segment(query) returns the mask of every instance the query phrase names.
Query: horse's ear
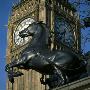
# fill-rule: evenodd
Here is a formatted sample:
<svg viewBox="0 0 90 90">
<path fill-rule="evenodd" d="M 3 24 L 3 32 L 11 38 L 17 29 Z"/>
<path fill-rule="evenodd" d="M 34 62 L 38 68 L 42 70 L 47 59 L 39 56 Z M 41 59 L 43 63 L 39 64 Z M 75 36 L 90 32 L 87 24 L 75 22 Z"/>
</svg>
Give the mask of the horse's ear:
<svg viewBox="0 0 90 90">
<path fill-rule="evenodd" d="M 41 24 L 43 23 L 43 21 L 39 21 L 36 23 Z"/>
</svg>

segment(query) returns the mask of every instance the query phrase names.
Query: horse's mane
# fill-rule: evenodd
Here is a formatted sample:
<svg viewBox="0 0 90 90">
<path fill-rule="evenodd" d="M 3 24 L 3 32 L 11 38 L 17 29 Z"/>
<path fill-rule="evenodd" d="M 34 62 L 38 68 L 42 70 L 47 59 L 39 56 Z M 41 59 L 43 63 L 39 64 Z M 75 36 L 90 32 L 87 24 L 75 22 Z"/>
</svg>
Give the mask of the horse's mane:
<svg viewBox="0 0 90 90">
<path fill-rule="evenodd" d="M 40 22 L 34 22 L 32 24 L 29 25 L 29 27 L 33 25 L 38 25 L 36 27 L 36 29 L 40 31 L 40 34 L 37 35 L 32 38 L 32 40 L 28 42 L 28 45 L 27 45 L 28 46 L 23 49 L 23 53 L 28 51 L 27 51 L 32 50 L 34 49 L 35 50 L 35 48 L 41 48 L 37 46 L 41 44 L 43 47 L 47 47 L 48 44 L 48 38 L 49 38 L 49 29 L 47 27 L 46 24 L 41 21 Z M 38 39 L 38 42 L 36 41 Z M 36 44 L 34 43 L 37 42 Z M 39 29 L 40 28 L 40 30 Z M 43 41 L 41 42 L 41 41 Z M 35 41 L 35 42 L 34 41 Z M 41 43 L 40 42 L 41 42 Z M 42 43 L 43 42 L 43 43 Z M 44 48 L 43 48 L 44 49 Z"/>
</svg>

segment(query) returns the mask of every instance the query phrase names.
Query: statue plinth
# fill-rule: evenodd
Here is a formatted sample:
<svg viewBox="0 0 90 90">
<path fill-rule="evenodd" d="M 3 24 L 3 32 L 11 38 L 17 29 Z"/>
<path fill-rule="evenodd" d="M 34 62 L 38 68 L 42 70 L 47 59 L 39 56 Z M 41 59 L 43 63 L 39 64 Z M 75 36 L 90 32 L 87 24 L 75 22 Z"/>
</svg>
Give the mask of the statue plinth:
<svg viewBox="0 0 90 90">
<path fill-rule="evenodd" d="M 71 83 L 65 85 L 54 89 L 52 90 L 89 90 L 90 88 L 90 76 L 85 78 L 84 78 Z"/>
</svg>

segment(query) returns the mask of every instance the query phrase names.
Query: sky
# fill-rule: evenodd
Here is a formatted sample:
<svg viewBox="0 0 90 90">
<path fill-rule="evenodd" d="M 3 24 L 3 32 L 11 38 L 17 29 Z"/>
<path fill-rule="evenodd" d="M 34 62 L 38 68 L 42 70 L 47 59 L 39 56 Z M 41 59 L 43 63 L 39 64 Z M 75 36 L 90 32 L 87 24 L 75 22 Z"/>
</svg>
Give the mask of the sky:
<svg viewBox="0 0 90 90">
<path fill-rule="evenodd" d="M 17 1 L 15 0 L 0 0 L 0 90 L 6 90 L 6 78 L 7 74 L 5 72 L 6 59 L 6 55 L 7 41 L 7 33 L 8 29 L 7 28 L 8 18 L 10 14 L 11 9 L 13 2 Z M 84 47 L 85 49 L 84 50 L 85 52 L 90 51 L 90 42 L 86 43 Z M 90 28 L 88 28 L 88 29 L 83 31 L 83 34 L 84 32 L 86 36 L 87 34 L 87 33 Z"/>
<path fill-rule="evenodd" d="M 5 70 L 6 58 L 6 54 L 7 40 L 7 33 L 8 29 L 7 31 L 7 26 L 6 26 L 8 22 L 8 19 L 10 12 L 12 4 L 12 1 L 14 0 L 0 0 L 0 90 L 6 90 L 6 75 Z"/>
</svg>

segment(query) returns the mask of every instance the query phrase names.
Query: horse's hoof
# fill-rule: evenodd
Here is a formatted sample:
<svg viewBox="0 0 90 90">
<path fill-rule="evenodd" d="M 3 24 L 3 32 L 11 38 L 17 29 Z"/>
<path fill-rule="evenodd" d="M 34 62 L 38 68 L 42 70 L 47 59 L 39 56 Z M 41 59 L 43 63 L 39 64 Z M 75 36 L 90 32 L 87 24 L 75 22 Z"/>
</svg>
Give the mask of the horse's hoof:
<svg viewBox="0 0 90 90">
<path fill-rule="evenodd" d="M 12 83 L 14 83 L 14 78 L 9 78 L 9 81 Z"/>
<path fill-rule="evenodd" d="M 10 74 L 8 74 L 9 81 L 12 83 L 14 83 L 14 79 L 12 75 Z"/>
<path fill-rule="evenodd" d="M 13 77 L 16 77 L 24 75 L 22 72 L 18 71 L 13 73 Z"/>
</svg>

